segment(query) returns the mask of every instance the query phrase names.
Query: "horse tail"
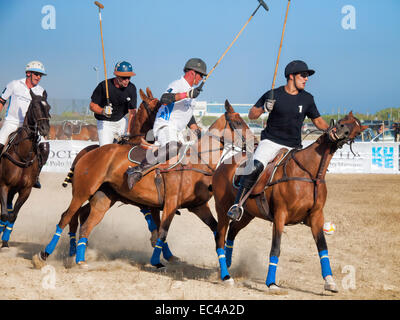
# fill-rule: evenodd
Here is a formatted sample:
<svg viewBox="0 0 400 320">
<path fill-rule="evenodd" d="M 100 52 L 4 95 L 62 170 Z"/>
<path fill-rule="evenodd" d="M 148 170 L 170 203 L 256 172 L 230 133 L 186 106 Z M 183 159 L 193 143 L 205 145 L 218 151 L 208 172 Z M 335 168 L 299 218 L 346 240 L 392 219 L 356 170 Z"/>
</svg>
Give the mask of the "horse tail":
<svg viewBox="0 0 400 320">
<path fill-rule="evenodd" d="M 72 183 L 73 171 L 74 171 L 74 167 L 73 165 L 70 169 L 70 170 L 67 175 L 67 176 L 64 180 L 62 184 L 62 185 L 65 189 L 68 185 L 68 183 Z"/>
</svg>

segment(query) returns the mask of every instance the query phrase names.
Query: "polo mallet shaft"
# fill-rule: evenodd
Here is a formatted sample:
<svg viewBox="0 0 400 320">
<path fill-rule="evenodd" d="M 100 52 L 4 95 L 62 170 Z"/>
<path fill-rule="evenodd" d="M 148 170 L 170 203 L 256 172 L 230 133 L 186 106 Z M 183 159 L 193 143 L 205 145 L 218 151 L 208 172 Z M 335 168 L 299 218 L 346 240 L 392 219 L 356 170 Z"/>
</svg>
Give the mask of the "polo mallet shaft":
<svg viewBox="0 0 400 320">
<path fill-rule="evenodd" d="M 215 69 L 236 41 L 243 31 L 248 24 L 254 16 L 260 7 L 261 5 L 267 12 L 269 9 L 268 7 L 263 0 L 258 0 L 259 4 L 255 10 L 244 25 L 231 43 L 222 55 L 214 66 L 207 75 L 205 79 L 202 82 L 200 86 L 202 88 L 205 83 Z"/>
<path fill-rule="evenodd" d="M 99 9 L 99 14 L 100 30 L 101 38 L 102 50 L 104 69 L 105 78 L 106 96 L 107 100 L 107 104 L 109 104 L 109 95 L 107 77 L 106 64 L 104 48 L 103 36 L 102 29 L 102 24 L 101 9 L 105 8 L 104 7 L 100 2 L 96 1 L 94 3 Z"/>
<path fill-rule="evenodd" d="M 279 50 L 275 68 L 273 80 L 271 90 L 271 92 L 269 97 L 272 101 L 273 99 L 273 90 L 275 86 L 276 77 L 279 63 L 280 57 L 283 41 L 286 25 L 287 19 L 290 3 L 291 0 L 288 0 L 288 2 L 285 16 L 283 28 L 281 38 Z"/>
</svg>

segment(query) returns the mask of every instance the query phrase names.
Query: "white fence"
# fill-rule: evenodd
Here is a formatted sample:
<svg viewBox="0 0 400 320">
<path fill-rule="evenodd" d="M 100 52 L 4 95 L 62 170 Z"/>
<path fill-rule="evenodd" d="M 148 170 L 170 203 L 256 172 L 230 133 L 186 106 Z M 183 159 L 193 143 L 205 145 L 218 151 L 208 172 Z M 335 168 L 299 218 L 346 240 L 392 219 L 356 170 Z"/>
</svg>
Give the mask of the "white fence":
<svg viewBox="0 0 400 320">
<path fill-rule="evenodd" d="M 400 143 L 396 142 L 380 143 L 360 142 L 353 144 L 353 150 L 356 155 L 354 156 L 347 144 L 337 151 L 331 161 L 328 170 L 331 173 L 372 173 L 399 174 L 399 149 Z M 89 141 L 65 140 L 50 140 L 50 153 L 49 158 L 46 164 L 43 168 L 43 172 L 52 172 L 67 173 L 76 155 L 85 147 L 96 143 Z M 304 148 L 314 141 L 303 141 Z"/>
</svg>

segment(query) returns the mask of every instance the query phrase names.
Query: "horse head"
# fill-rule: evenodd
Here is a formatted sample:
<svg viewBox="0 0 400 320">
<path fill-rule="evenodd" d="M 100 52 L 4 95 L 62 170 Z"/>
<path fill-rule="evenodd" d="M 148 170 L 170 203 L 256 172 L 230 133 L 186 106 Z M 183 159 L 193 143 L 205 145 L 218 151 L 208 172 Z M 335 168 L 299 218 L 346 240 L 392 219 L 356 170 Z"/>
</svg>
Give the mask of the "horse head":
<svg viewBox="0 0 400 320">
<path fill-rule="evenodd" d="M 253 151 L 255 143 L 257 139 L 249 128 L 247 124 L 240 115 L 239 113 L 235 112 L 234 108 L 231 105 L 227 99 L 225 102 L 225 115 L 219 118 L 210 126 L 209 130 L 217 130 L 222 133 L 221 142 L 226 143 L 230 143 L 234 145 L 250 151 Z"/>
<path fill-rule="evenodd" d="M 48 92 L 44 91 L 42 96 L 34 94 L 32 90 L 30 90 L 30 94 L 32 99 L 25 116 L 24 125 L 33 131 L 38 132 L 43 136 L 47 136 L 49 132 L 50 128 L 50 122 L 49 124 L 50 114 L 49 112 L 51 107 L 47 102 L 47 93 Z"/>
<path fill-rule="evenodd" d="M 350 113 L 336 123 L 336 126 L 331 120 L 331 124 L 328 130 L 328 136 L 330 141 L 335 144 L 340 149 L 344 144 L 353 142 L 356 136 L 360 135 L 362 131 L 368 128 L 368 126 L 363 126 L 359 120 L 355 117 L 354 117 L 352 112 L 350 110 Z"/>
<path fill-rule="evenodd" d="M 134 122 L 134 126 L 132 136 L 138 135 L 142 135 L 146 136 L 147 133 L 152 129 L 158 109 L 161 105 L 158 99 L 154 97 L 150 89 L 148 87 L 146 88 L 147 96 L 141 88 L 139 92 L 142 101 L 137 110 Z"/>
</svg>

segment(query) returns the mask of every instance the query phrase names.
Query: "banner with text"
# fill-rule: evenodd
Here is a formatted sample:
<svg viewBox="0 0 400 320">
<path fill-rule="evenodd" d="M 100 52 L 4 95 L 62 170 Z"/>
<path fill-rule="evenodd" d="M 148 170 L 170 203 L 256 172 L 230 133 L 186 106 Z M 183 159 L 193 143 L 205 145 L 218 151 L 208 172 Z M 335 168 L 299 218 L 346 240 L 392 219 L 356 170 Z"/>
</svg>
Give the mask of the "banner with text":
<svg viewBox="0 0 400 320">
<path fill-rule="evenodd" d="M 350 149 L 349 145 L 344 145 L 343 148 L 337 150 L 332 159 L 328 168 L 328 172 L 333 173 L 378 173 L 399 174 L 399 151 L 400 143 L 396 142 L 381 143 L 361 142 L 353 143 L 352 149 L 353 153 Z M 44 172 L 68 172 L 76 155 L 84 148 L 97 143 L 89 141 L 67 140 L 50 140 L 50 153 L 49 158 L 43 169 Z M 303 146 L 306 147 L 314 141 L 303 141 Z"/>
</svg>

